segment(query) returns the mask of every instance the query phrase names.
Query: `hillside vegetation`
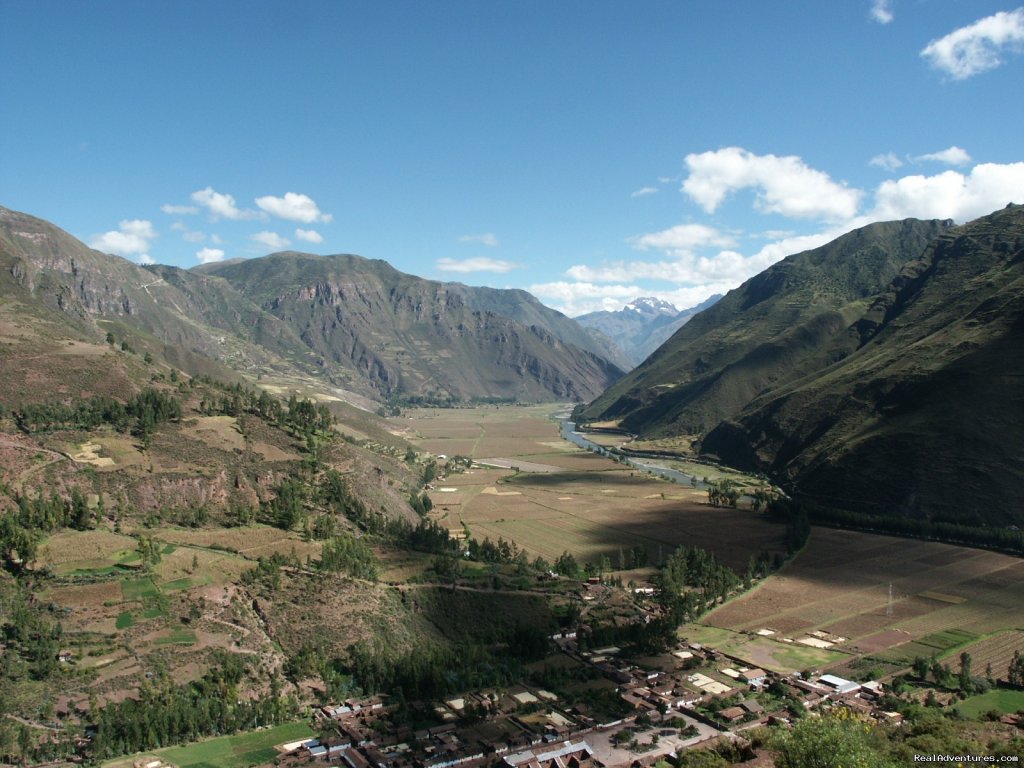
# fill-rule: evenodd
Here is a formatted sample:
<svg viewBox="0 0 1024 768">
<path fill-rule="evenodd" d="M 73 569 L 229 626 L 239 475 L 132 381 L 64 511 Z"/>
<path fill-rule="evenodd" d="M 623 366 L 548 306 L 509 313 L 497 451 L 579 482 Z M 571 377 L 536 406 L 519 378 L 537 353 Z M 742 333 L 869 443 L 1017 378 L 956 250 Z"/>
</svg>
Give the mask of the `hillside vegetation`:
<svg viewBox="0 0 1024 768">
<path fill-rule="evenodd" d="M 1014 492 L 1024 478 L 1024 464 L 1016 448 L 1024 437 L 1024 401 L 1021 391 L 1024 209 L 1014 205 L 958 228 L 940 220 L 877 223 L 850 233 L 821 248 L 791 256 L 743 284 L 682 328 L 650 359 L 582 411 L 583 420 L 615 420 L 625 430 L 647 437 L 693 435 L 704 454 L 749 471 L 766 472 L 794 495 L 822 506 L 882 517 L 972 525 L 1022 523 Z M 907 529 L 928 535 L 928 530 L 916 524 Z"/>
</svg>

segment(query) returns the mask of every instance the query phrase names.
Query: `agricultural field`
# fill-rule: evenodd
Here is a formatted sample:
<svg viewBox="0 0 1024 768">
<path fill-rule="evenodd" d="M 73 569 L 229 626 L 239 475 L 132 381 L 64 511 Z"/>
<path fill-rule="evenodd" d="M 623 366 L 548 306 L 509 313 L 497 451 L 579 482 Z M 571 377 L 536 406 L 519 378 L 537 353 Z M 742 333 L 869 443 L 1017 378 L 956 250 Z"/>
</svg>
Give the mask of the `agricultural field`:
<svg viewBox="0 0 1024 768">
<path fill-rule="evenodd" d="M 308 724 L 304 721 L 269 728 L 249 733 L 210 739 L 186 746 L 167 748 L 148 753 L 143 757 L 123 758 L 104 763 L 102 768 L 126 768 L 155 759 L 183 768 L 233 768 L 272 762 L 279 753 L 275 746 L 315 736 Z"/>
<path fill-rule="evenodd" d="M 182 529 L 169 527 L 146 529 L 140 532 L 154 540 L 160 559 L 144 568 L 136 538 L 103 530 L 79 531 L 66 530 L 49 537 L 39 549 L 55 576 L 41 597 L 61 609 L 75 667 L 85 674 L 81 684 L 65 691 L 65 708 L 82 703 L 91 689 L 101 703 L 116 700 L 137 687 L 142 676 L 156 658 L 180 682 L 200 676 L 209 653 L 219 649 L 265 657 L 272 652 L 271 643 L 247 610 L 232 601 L 240 575 L 253 566 L 256 557 L 276 552 L 288 555 L 319 557 L 320 545 L 302 541 L 301 535 L 263 526 L 229 529 Z"/>
<path fill-rule="evenodd" d="M 747 510 L 710 507 L 706 492 L 663 480 L 576 447 L 560 438 L 558 424 L 548 416 L 557 406 L 512 407 L 411 411 L 396 421 L 404 425 L 420 449 L 443 455 L 470 455 L 476 460 L 501 466 L 476 465 L 468 471 L 438 480 L 429 491 L 434 505 L 432 517 L 454 533 L 467 532 L 474 537 L 512 540 L 532 557 L 541 556 L 551 562 L 566 550 L 584 563 L 606 557 L 617 567 L 620 551 L 642 546 L 651 564 L 656 564 L 679 545 L 696 545 L 713 551 L 724 563 L 742 570 L 752 554 L 782 551 L 782 528 Z"/>
<path fill-rule="evenodd" d="M 1024 654 L 1024 631 L 1017 629 L 999 632 L 970 645 L 963 649 L 972 656 L 972 668 L 976 674 L 987 674 L 987 670 L 991 668 L 992 678 L 1006 681 L 1009 665 L 1016 650 Z"/>
<path fill-rule="evenodd" d="M 1015 557 L 951 545 L 815 527 L 804 551 L 792 563 L 747 593 L 718 608 L 702 620 L 703 627 L 684 629 L 710 643 L 712 639 L 771 670 L 794 671 L 810 666 L 816 668 L 834 667 L 848 674 L 872 666 L 888 673 L 908 666 L 915 656 L 951 656 L 966 648 L 986 660 L 975 659 L 974 668 L 980 672 L 988 662 L 1003 673 L 1015 646 L 1019 647 L 1024 633 L 1006 629 L 1024 626 L 1024 561 Z M 889 607 L 890 583 L 894 599 Z M 821 653 L 816 659 L 807 652 Z"/>
</svg>

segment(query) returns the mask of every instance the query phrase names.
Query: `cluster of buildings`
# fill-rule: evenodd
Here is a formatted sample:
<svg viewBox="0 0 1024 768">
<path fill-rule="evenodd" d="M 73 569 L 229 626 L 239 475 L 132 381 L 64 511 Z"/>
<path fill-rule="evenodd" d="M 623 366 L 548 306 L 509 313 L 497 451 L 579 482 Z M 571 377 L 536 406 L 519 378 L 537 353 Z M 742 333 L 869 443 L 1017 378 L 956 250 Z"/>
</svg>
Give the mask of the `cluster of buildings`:
<svg viewBox="0 0 1024 768">
<path fill-rule="evenodd" d="M 761 723 L 788 722 L 786 707 L 798 702 L 808 710 L 826 703 L 846 707 L 893 724 L 900 722 L 899 714 L 881 711 L 882 686 L 877 682 L 858 683 L 827 674 L 811 680 L 773 674 L 696 643 L 675 650 L 673 662 L 657 670 L 619 660 L 620 649 L 612 647 L 585 652 L 579 651 L 571 632 L 553 638 L 562 650 L 582 664 L 590 665 L 613 683 L 625 714 L 612 718 L 593 711 L 584 703 L 560 702 L 557 695 L 537 687 L 518 686 L 507 691 L 475 692 L 432 704 L 415 703 L 409 706 L 436 725 L 425 728 L 377 722 L 390 710 L 380 697 L 348 701 L 320 709 L 321 731 L 332 736 L 293 743 L 279 761 L 282 765 L 321 762 L 332 768 L 446 768 L 492 766 L 511 768 L 598 768 L 607 763 L 609 751 L 622 748 L 609 737 L 626 729 L 638 735 L 654 732 L 674 737 L 660 743 L 656 737 L 631 762 L 642 765 L 653 763 L 659 756 L 702 740 Z"/>
</svg>

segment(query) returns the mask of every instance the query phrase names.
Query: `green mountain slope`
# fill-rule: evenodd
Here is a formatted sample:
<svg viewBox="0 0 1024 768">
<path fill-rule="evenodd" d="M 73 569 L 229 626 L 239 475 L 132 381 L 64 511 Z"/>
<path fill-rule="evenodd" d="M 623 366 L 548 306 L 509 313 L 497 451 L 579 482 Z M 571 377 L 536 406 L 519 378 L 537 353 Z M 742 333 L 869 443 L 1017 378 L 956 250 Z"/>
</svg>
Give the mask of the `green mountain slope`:
<svg viewBox="0 0 1024 768">
<path fill-rule="evenodd" d="M 757 395 L 821 370 L 855 350 L 858 342 L 845 331 L 868 307 L 872 297 L 890 283 L 905 262 L 920 253 L 929 241 L 950 227 L 950 222 L 908 220 L 873 224 L 847 234 L 822 247 L 790 256 L 749 280 L 684 325 L 646 361 L 581 412 L 582 420 L 618 420 L 624 429 L 647 436 L 705 433 L 721 421 L 735 416 Z"/>
<path fill-rule="evenodd" d="M 845 333 L 859 348 L 824 371 L 778 388 L 748 403 L 738 418 L 719 425 L 707 435 L 702 447 L 729 463 L 769 472 L 798 495 L 841 508 L 888 515 L 900 513 L 960 522 L 1024 523 L 1017 498 L 1024 479 L 1024 292 L 1024 207 L 1012 206 L 939 236 L 919 257 L 909 262 Z"/>
</svg>

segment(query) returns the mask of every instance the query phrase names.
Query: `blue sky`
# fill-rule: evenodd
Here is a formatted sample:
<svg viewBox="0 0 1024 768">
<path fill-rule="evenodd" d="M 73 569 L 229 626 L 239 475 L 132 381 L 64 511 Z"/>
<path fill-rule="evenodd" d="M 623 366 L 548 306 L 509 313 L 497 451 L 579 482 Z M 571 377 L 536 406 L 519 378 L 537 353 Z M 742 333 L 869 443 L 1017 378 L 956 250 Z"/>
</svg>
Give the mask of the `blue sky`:
<svg viewBox="0 0 1024 768">
<path fill-rule="evenodd" d="M 684 308 L 734 286 L 789 253 L 812 247 L 868 221 L 913 216 L 968 220 L 1024 196 L 1024 6 L 986 0 L 872 0 L 605 2 L 598 0 L 432 2 L 0 0 L 0 204 L 48 219 L 99 249 L 129 258 L 190 267 L 203 261 L 258 256 L 282 249 L 361 254 L 423 277 L 529 290 L 568 314 L 621 306 L 637 295 L 658 295 Z"/>
</svg>

